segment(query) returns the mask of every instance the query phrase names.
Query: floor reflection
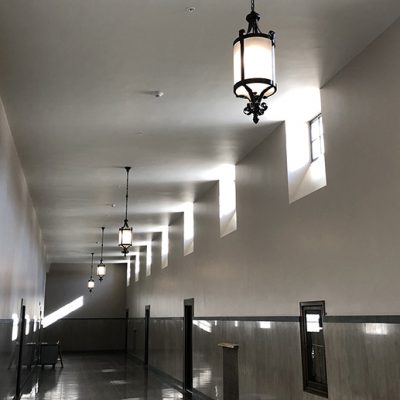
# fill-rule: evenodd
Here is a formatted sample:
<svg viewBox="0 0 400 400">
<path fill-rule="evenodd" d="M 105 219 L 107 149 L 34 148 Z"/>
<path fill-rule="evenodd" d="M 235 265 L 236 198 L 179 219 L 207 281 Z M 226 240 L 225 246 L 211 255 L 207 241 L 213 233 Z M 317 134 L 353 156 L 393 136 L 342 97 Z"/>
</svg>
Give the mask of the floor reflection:
<svg viewBox="0 0 400 400">
<path fill-rule="evenodd" d="M 159 376 L 147 371 L 142 365 L 126 358 L 124 354 L 116 353 L 103 354 L 82 353 L 64 355 L 64 369 L 58 368 L 53 369 L 47 368 L 40 371 L 39 380 L 24 392 L 22 399 L 27 400 L 106 400 L 173 400 L 184 399 L 183 395 L 177 390 L 167 385 Z"/>
</svg>

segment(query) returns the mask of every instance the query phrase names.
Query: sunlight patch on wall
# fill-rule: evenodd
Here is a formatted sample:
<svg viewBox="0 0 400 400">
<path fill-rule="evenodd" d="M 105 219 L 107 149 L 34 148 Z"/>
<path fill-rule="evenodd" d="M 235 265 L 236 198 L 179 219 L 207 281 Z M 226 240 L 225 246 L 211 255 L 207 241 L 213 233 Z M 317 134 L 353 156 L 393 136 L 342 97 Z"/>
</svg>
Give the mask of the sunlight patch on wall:
<svg viewBox="0 0 400 400">
<path fill-rule="evenodd" d="M 325 158 L 323 154 L 317 160 L 312 161 L 311 151 L 310 130 L 309 122 L 321 112 L 320 92 L 319 89 L 307 88 L 307 90 L 290 93 L 292 97 L 287 97 L 287 104 L 298 104 L 298 107 L 296 111 L 287 116 L 285 123 L 287 163 L 289 203 L 291 203 L 327 185 L 326 184 Z M 300 107 L 298 101 L 301 99 Z"/>
<path fill-rule="evenodd" d="M 148 242 L 146 246 L 146 276 L 150 276 L 151 275 L 152 259 L 152 242 Z"/>
<path fill-rule="evenodd" d="M 220 237 L 226 236 L 237 229 L 236 200 L 236 172 L 235 165 L 225 165 L 221 167 L 221 176 L 219 182 L 219 206 L 220 228 Z"/>
<path fill-rule="evenodd" d="M 135 252 L 131 254 L 131 258 L 132 260 L 134 256 L 135 263 L 134 272 L 135 282 L 137 282 L 139 281 L 140 271 L 140 252 Z"/>
<path fill-rule="evenodd" d="M 262 329 L 271 329 L 271 322 L 269 321 L 259 321 L 259 327 Z"/>
<path fill-rule="evenodd" d="M 192 324 L 198 327 L 202 330 L 207 332 L 210 333 L 212 332 L 212 324 L 209 322 L 205 320 L 194 320 Z"/>
<path fill-rule="evenodd" d="M 387 324 L 379 323 L 366 323 L 365 326 L 365 333 L 369 335 L 387 335 L 388 333 L 388 326 Z"/>
<path fill-rule="evenodd" d="M 299 87 L 288 91 L 284 94 L 274 99 L 274 107 L 271 107 L 268 111 L 269 120 L 279 121 L 298 120 L 309 121 L 319 113 L 321 112 L 321 107 L 320 90 L 318 87 L 307 86 L 303 87 Z"/>
<path fill-rule="evenodd" d="M 184 254 L 185 256 L 192 253 L 194 250 L 194 203 L 186 203 L 184 206 Z"/>
<path fill-rule="evenodd" d="M 33 322 L 33 332 L 36 332 L 37 328 L 37 321 L 38 323 L 37 317 L 38 316 L 34 315 Z"/>
<path fill-rule="evenodd" d="M 130 285 L 131 273 L 131 256 L 129 256 L 127 262 L 127 287 L 131 286 Z"/>
<path fill-rule="evenodd" d="M 18 336 L 18 332 L 19 318 L 17 314 L 13 313 L 12 316 L 13 323 L 12 328 L 12 341 L 13 341 L 17 340 Z"/>
<path fill-rule="evenodd" d="M 27 314 L 26 313 L 25 320 L 26 320 L 25 325 L 25 335 L 29 335 L 30 331 L 30 316 Z"/>
<path fill-rule="evenodd" d="M 169 226 L 165 226 L 161 228 L 161 268 L 164 268 L 168 266 L 169 245 Z"/>
<path fill-rule="evenodd" d="M 53 324 L 54 323 L 70 314 L 76 310 L 82 307 L 84 303 L 83 296 L 81 296 L 69 303 L 52 313 L 44 317 L 42 322 L 43 328 L 45 328 Z"/>
</svg>

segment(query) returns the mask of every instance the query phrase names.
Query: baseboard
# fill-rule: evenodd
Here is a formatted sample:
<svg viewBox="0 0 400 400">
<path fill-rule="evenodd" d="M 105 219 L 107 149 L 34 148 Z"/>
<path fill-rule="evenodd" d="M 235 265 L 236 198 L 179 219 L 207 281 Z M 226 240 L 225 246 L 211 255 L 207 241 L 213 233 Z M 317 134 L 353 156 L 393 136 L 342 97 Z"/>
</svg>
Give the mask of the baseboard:
<svg viewBox="0 0 400 400">
<path fill-rule="evenodd" d="M 128 352 L 126 352 L 126 356 L 133 361 L 139 364 L 142 364 L 144 367 L 144 363 L 143 359 L 140 358 L 136 355 L 132 353 Z"/>
<path fill-rule="evenodd" d="M 194 399 L 205 400 L 214 400 L 214 399 L 199 391 L 195 389 L 193 389 L 193 393 Z"/>
<path fill-rule="evenodd" d="M 117 354 L 126 353 L 124 349 L 93 349 L 86 350 L 88 349 L 82 350 L 63 350 L 62 346 L 61 345 L 61 350 L 62 354 L 92 354 L 99 353 L 104 354 L 104 353 L 108 354 L 117 353 Z"/>
<path fill-rule="evenodd" d="M 178 379 L 177 379 L 165 372 L 153 366 L 149 365 L 148 369 L 159 376 L 166 382 L 171 386 L 177 390 L 182 393 L 183 391 L 183 382 Z"/>
</svg>

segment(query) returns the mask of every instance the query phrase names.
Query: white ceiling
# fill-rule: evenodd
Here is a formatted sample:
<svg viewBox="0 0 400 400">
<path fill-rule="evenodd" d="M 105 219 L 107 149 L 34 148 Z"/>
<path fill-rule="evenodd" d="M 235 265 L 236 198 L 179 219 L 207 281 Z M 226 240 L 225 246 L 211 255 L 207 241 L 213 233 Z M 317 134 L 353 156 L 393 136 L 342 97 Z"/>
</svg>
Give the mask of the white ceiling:
<svg viewBox="0 0 400 400">
<path fill-rule="evenodd" d="M 118 168 L 130 164 L 133 168 L 130 203 L 130 222 L 136 230 L 135 240 L 146 240 L 180 210 L 184 201 L 191 201 L 218 179 L 220 165 L 235 163 L 265 138 L 281 120 L 289 117 L 294 110 L 287 106 L 293 92 L 321 86 L 400 16 L 399 0 L 266 0 L 256 2 L 256 8 L 261 14 L 261 29 L 277 31 L 277 67 L 278 93 L 270 100 L 270 108 L 257 127 L 242 112 L 245 103 L 232 95 L 232 43 L 239 29 L 244 27 L 250 2 L 241 0 L 145 0 L 37 0 L 33 1 L 1 0 L 0 8 L 0 90 L 38 214 L 51 262 L 90 261 L 89 253 L 98 247 L 101 225 L 107 226 L 106 261 L 122 260 L 116 245 L 116 233 L 123 220 L 125 170 Z M 166 95 L 158 100 L 150 92 L 161 89 Z M 196 6 L 196 11 L 190 15 L 184 10 L 189 6 Z"/>
</svg>

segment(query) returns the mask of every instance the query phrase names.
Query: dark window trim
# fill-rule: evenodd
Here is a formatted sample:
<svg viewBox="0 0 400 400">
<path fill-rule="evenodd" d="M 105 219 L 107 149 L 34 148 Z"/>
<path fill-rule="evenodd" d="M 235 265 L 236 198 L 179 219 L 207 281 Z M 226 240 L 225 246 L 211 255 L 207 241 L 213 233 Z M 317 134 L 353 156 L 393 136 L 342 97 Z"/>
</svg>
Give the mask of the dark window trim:
<svg viewBox="0 0 400 400">
<path fill-rule="evenodd" d="M 318 140 L 316 139 L 312 140 L 312 135 L 311 128 L 313 123 L 318 120 L 322 119 L 322 113 L 320 113 L 308 122 L 309 135 L 310 149 L 310 154 L 311 162 L 313 162 L 317 160 L 321 157 L 322 153 L 321 154 L 320 156 L 316 157 L 314 157 L 313 150 L 312 146 L 314 141 Z M 321 141 L 323 141 L 323 135 L 320 134 L 319 137 L 320 145 L 321 147 Z"/>
<path fill-rule="evenodd" d="M 326 314 L 325 307 L 325 301 L 311 301 L 307 302 L 300 302 L 300 321 L 301 343 L 302 362 L 303 372 L 303 387 L 304 391 L 310 393 L 324 397 L 328 398 L 328 385 L 320 384 L 309 380 L 308 373 L 307 346 L 307 340 L 306 319 L 305 317 L 306 311 L 314 310 L 322 314 L 322 318 L 321 323 L 323 326 L 323 319 Z M 326 364 L 325 369 L 326 371 Z"/>
</svg>

